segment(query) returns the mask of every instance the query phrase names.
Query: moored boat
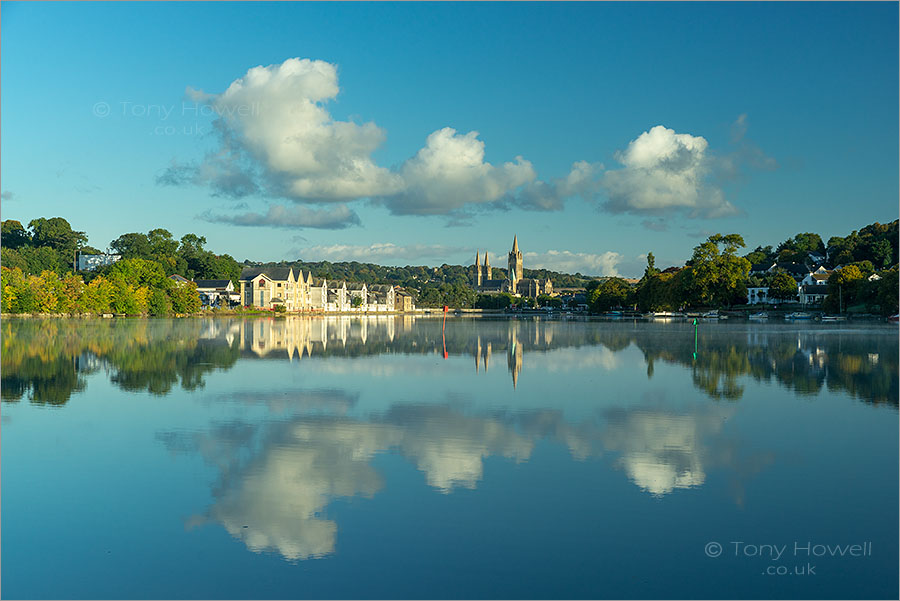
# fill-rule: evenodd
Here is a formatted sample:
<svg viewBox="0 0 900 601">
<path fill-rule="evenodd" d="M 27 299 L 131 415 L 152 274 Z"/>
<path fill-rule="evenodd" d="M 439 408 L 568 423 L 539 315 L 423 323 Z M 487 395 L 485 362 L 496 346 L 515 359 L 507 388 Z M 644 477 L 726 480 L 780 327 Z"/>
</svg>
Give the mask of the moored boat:
<svg viewBox="0 0 900 601">
<path fill-rule="evenodd" d="M 785 315 L 785 320 L 808 320 L 812 319 L 812 315 L 807 312 L 793 312 Z"/>
<path fill-rule="evenodd" d="M 767 312 L 760 312 L 749 315 L 749 319 L 752 320 L 766 320 L 770 317 L 769 316 Z"/>
<path fill-rule="evenodd" d="M 821 322 L 835 322 L 846 321 L 848 317 L 844 316 L 825 315 L 821 317 Z"/>
</svg>

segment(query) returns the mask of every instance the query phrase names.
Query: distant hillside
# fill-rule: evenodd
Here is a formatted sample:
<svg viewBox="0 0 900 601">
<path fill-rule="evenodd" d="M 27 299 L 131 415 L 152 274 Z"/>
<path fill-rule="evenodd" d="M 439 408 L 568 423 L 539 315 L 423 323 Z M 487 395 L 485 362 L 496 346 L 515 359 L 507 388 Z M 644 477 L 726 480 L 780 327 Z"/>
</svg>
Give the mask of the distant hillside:
<svg viewBox="0 0 900 601">
<path fill-rule="evenodd" d="M 290 266 L 297 270 L 312 272 L 313 276 L 341 280 L 370 283 L 385 283 L 417 289 L 430 284 L 472 285 L 474 281 L 474 266 L 446 265 L 438 267 L 416 266 L 394 267 L 358 262 L 308 262 L 299 260 L 294 262 L 285 261 L 274 263 L 260 263 L 245 261 L 247 266 Z M 536 270 L 524 269 L 524 277 L 529 278 L 550 279 L 556 288 L 574 288 L 583 287 L 594 278 L 577 273 L 573 275 L 541 269 Z M 506 269 L 494 268 L 494 278 L 507 278 Z"/>
</svg>

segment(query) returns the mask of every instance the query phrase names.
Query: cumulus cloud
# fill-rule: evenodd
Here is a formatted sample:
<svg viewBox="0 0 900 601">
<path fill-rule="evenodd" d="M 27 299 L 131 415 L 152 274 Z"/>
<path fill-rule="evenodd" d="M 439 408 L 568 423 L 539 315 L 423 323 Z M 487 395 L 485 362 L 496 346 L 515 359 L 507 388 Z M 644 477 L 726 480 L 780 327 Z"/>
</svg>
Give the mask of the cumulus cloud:
<svg viewBox="0 0 900 601">
<path fill-rule="evenodd" d="M 197 161 L 175 161 L 155 178 L 159 185 L 195 185 L 208 187 L 215 196 L 238 198 L 253 195 L 289 199 L 299 203 L 327 203 L 369 198 L 384 205 L 394 214 L 445 215 L 465 220 L 462 209 L 475 207 L 498 208 L 513 206 L 535 210 L 560 210 L 568 197 L 593 195 L 598 187 L 597 174 L 603 165 L 578 161 L 567 176 L 546 181 L 538 180 L 532 163 L 520 156 L 498 165 L 485 161 L 485 144 L 475 131 L 460 133 L 448 126 L 431 133 L 420 150 L 393 170 L 376 165 L 371 155 L 385 141 L 385 132 L 373 122 L 359 123 L 335 120 L 325 106 L 339 94 L 337 66 L 324 61 L 292 58 L 280 64 L 254 67 L 219 95 L 188 87 L 185 93 L 187 99 L 204 105 L 216 118 L 212 126 L 219 146 Z"/>
<path fill-rule="evenodd" d="M 722 191 L 709 181 L 713 163 L 707 152 L 708 144 L 704 137 L 677 133 L 673 130 L 659 125 L 642 134 L 615 156 L 624 168 L 604 172 L 602 184 L 609 198 L 602 206 L 612 213 L 657 214 L 675 211 L 685 211 L 691 217 L 720 217 L 737 214 L 738 209 L 725 199 Z"/>
<path fill-rule="evenodd" d="M 774 162 L 746 140 L 747 116 L 741 114 L 732 127 L 732 141 L 739 146 L 733 155 L 712 157 L 705 138 L 677 132 L 659 125 L 642 134 L 615 156 L 622 168 L 604 171 L 603 164 L 577 160 L 566 176 L 541 180 L 531 162 L 521 156 L 495 165 L 485 160 L 485 143 L 474 130 L 465 134 L 447 126 L 432 132 L 413 156 L 392 169 L 377 165 L 372 155 L 386 140 L 386 132 L 373 122 L 340 121 L 332 116 L 327 106 L 339 95 L 338 67 L 326 61 L 292 58 L 278 64 L 251 68 L 218 95 L 187 87 L 185 97 L 204 106 L 216 117 L 212 127 L 218 146 L 197 161 L 175 161 L 155 178 L 160 185 L 196 185 L 209 188 L 213 195 L 234 198 L 253 196 L 287 199 L 302 204 L 339 203 L 367 199 L 385 206 L 391 213 L 401 215 L 444 215 L 451 225 L 465 225 L 473 210 L 521 209 L 543 211 L 561 211 L 568 199 L 577 198 L 598 203 L 612 213 L 667 214 L 678 210 L 692 217 L 718 217 L 739 213 L 715 183 L 717 177 L 739 176 L 745 166 L 774 169 Z M 249 220 L 272 226 L 262 218 Z M 239 225 L 242 220 L 224 220 Z"/>
<path fill-rule="evenodd" d="M 401 246 L 390 243 L 374 243 L 369 245 L 345 245 L 341 244 L 313 246 L 297 249 L 297 253 L 309 260 L 355 260 L 360 261 L 383 260 L 414 260 L 431 257 L 443 257 L 468 249 L 435 244 L 431 245 L 418 244 Z"/>
<path fill-rule="evenodd" d="M 549 250 L 543 253 L 531 252 L 523 253 L 526 269 L 545 269 L 569 273 L 581 273 L 587 275 L 618 276 L 617 264 L 623 260 L 624 256 L 618 253 L 610 251 L 598 254 L 584 253 L 577 253 L 566 250 Z"/>
<path fill-rule="evenodd" d="M 360 124 L 334 119 L 323 105 L 337 96 L 339 90 L 336 66 L 324 61 L 293 58 L 276 65 L 254 67 L 230 85 L 223 94 L 211 95 L 188 87 L 188 98 L 207 102 L 217 116 L 216 129 L 222 139 L 222 152 L 208 156 L 198 165 L 173 165 L 161 179 L 161 183 L 209 183 L 221 193 L 239 196 L 261 190 L 270 195 L 315 202 L 343 201 L 374 195 L 390 194 L 403 187 L 399 176 L 373 162 L 370 155 L 384 141 L 384 131 L 371 122 Z M 234 188 L 228 189 L 227 182 L 237 173 L 250 176 L 253 184 L 238 179 Z M 249 173 L 238 164 L 245 158 L 259 168 L 258 173 Z"/>
<path fill-rule="evenodd" d="M 216 223 L 226 223 L 232 225 L 258 227 L 262 226 L 292 228 L 341 229 L 360 224 L 359 216 L 344 204 L 340 204 L 320 209 L 316 209 L 305 206 L 292 206 L 270 205 L 266 213 L 250 212 L 234 215 L 227 215 L 215 214 L 209 211 L 202 214 L 200 218 L 206 221 Z"/>
<path fill-rule="evenodd" d="M 723 420 L 733 413 L 732 409 L 711 408 L 685 414 L 678 414 L 645 408 L 635 409 L 615 409 L 607 412 L 606 417 L 608 426 L 603 438 L 605 447 L 622 453 L 619 465 L 637 486 L 655 496 L 662 496 L 675 490 L 700 486 L 706 481 L 706 467 L 712 454 L 708 446 L 708 439 L 720 434 Z"/>
<path fill-rule="evenodd" d="M 598 177 L 604 167 L 602 163 L 590 163 L 586 161 L 577 161 L 572 166 L 568 174 L 562 178 L 555 178 L 547 182 L 538 180 L 531 182 L 516 193 L 508 196 L 505 200 L 510 204 L 529 210 L 550 211 L 562 210 L 566 200 L 575 197 L 579 197 L 587 201 L 593 200 L 600 189 L 600 183 Z"/>
<path fill-rule="evenodd" d="M 405 162 L 399 169 L 406 187 L 397 194 L 385 197 L 383 201 L 392 212 L 398 214 L 444 214 L 472 203 L 477 204 L 495 201 L 517 188 L 536 179 L 536 174 L 530 162 L 518 156 L 515 161 L 496 166 L 484 161 L 484 142 L 478 139 L 478 132 L 473 131 L 461 136 L 453 128 L 446 127 L 429 135 L 423 148 L 413 157 Z"/>
</svg>

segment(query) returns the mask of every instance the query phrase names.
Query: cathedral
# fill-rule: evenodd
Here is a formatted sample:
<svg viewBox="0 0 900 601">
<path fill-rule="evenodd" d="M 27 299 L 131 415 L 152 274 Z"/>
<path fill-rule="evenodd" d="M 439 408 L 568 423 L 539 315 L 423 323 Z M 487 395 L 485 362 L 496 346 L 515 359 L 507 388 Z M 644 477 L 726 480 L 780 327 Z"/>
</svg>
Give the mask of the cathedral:
<svg viewBox="0 0 900 601">
<path fill-rule="evenodd" d="M 494 279 L 487 251 L 484 256 L 484 266 L 480 262 L 480 253 L 476 253 L 475 267 L 475 288 L 478 293 L 496 293 L 507 292 L 516 296 L 531 297 L 536 297 L 543 294 L 552 295 L 553 288 L 550 278 L 543 281 L 536 279 L 524 278 L 523 256 L 518 247 L 517 236 L 514 236 L 513 246 L 508 256 L 508 277 L 504 279 Z"/>
</svg>

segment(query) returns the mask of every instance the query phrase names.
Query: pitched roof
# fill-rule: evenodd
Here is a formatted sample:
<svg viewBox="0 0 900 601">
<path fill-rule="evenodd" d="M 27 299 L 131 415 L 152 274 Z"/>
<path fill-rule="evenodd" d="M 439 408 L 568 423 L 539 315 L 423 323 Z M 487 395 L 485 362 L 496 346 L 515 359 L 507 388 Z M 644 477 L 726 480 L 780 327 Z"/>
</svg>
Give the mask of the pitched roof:
<svg viewBox="0 0 900 601">
<path fill-rule="evenodd" d="M 361 290 L 365 287 L 366 287 L 365 283 L 357 282 L 350 282 L 346 284 L 346 288 L 349 290 Z"/>
<path fill-rule="evenodd" d="M 807 266 L 800 263 L 790 262 L 778 262 L 780 263 L 775 263 L 774 268 L 777 269 L 782 269 L 791 274 L 809 274 L 811 270 Z"/>
<path fill-rule="evenodd" d="M 368 291 L 381 292 L 386 292 L 390 291 L 392 287 L 389 285 L 378 284 L 374 284 L 368 287 Z"/>
<path fill-rule="evenodd" d="M 203 280 L 199 279 L 194 281 L 198 288 L 226 288 L 231 281 L 227 279 L 207 280 Z"/>
<path fill-rule="evenodd" d="M 312 276 L 309 280 L 311 286 L 320 287 L 324 285 L 326 281 L 325 278 L 313 277 Z"/>
<path fill-rule="evenodd" d="M 271 267 L 267 268 L 251 267 L 243 267 L 239 280 L 250 280 L 260 275 L 264 275 L 270 279 L 276 281 L 283 281 L 291 277 L 292 271 L 292 267 Z"/>
<path fill-rule="evenodd" d="M 171 279 L 178 282 L 188 282 L 191 281 L 187 279 L 182 276 L 177 274 L 173 274 L 173 275 L 168 276 L 170 280 Z"/>
<path fill-rule="evenodd" d="M 764 263 L 752 264 L 750 272 L 764 272 L 771 268 L 774 264 L 774 262 L 768 262 Z"/>
<path fill-rule="evenodd" d="M 825 286 L 817 285 L 803 285 L 802 288 L 802 292 L 809 295 L 827 295 L 827 289 Z"/>
</svg>

